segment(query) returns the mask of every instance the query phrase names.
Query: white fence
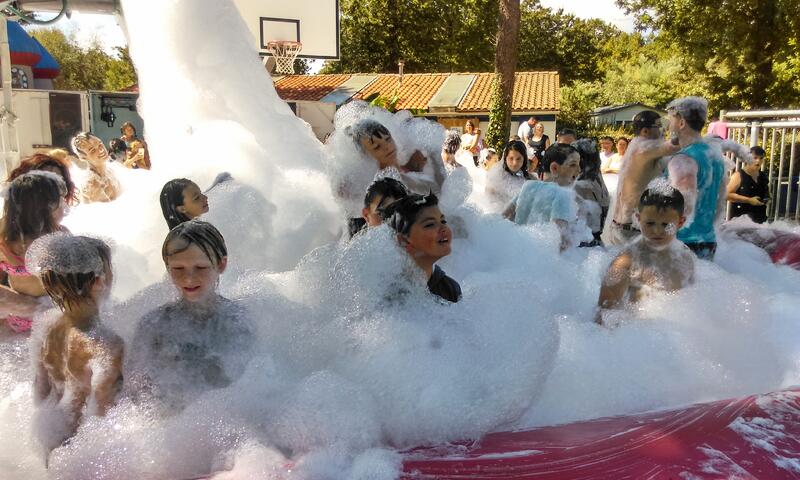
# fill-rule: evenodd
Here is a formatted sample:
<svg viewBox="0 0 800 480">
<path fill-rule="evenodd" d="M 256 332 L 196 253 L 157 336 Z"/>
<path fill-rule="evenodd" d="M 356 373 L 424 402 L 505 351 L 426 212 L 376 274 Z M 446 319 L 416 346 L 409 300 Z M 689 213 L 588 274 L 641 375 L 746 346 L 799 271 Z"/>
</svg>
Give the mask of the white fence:
<svg viewBox="0 0 800 480">
<path fill-rule="evenodd" d="M 800 221 L 800 146 L 800 110 L 773 110 L 771 111 L 748 111 L 720 112 L 720 121 L 727 122 L 729 139 L 748 146 L 761 146 L 768 153 L 760 169 L 768 171 L 770 198 L 767 211 L 769 221 L 780 219 Z"/>
</svg>

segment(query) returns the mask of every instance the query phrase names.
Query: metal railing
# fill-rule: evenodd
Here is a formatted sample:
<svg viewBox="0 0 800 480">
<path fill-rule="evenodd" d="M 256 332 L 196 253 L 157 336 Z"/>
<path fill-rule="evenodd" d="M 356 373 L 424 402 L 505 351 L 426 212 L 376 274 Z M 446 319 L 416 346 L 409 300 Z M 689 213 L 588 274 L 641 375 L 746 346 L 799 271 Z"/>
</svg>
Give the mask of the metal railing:
<svg viewBox="0 0 800 480">
<path fill-rule="evenodd" d="M 720 121 L 728 123 L 727 138 L 751 147 L 760 145 L 766 152 L 766 157 L 760 169 L 768 172 L 770 199 L 767 208 L 768 221 L 783 220 L 800 221 L 800 110 L 769 110 L 767 111 L 748 111 L 720 112 Z M 737 168 L 741 165 L 737 160 Z"/>
</svg>

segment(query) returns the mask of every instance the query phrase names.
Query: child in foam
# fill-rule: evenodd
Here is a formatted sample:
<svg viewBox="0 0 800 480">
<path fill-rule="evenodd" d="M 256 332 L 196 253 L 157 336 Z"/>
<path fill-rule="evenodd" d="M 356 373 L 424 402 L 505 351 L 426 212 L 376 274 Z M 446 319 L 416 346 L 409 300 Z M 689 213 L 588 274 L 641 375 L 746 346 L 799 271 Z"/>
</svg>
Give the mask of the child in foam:
<svg viewBox="0 0 800 480">
<path fill-rule="evenodd" d="M 108 166 L 109 154 L 101 139 L 86 132 L 81 132 L 73 138 L 71 144 L 73 152 L 82 160 L 86 161 L 89 165 L 89 171 L 88 176 L 81 189 L 82 195 L 81 201 L 85 203 L 108 202 L 115 200 L 121 192 L 121 187 L 113 172 Z"/>
<path fill-rule="evenodd" d="M 396 232 L 398 243 L 409 255 L 426 276 L 428 289 L 431 293 L 451 302 L 457 302 L 461 296 L 461 289 L 458 283 L 447 275 L 435 263 L 451 253 L 452 233 L 443 214 L 438 207 L 438 199 L 433 193 L 426 196 L 411 194 L 393 203 L 384 209 L 383 214 L 384 221 Z"/>
<path fill-rule="evenodd" d="M 517 195 L 525 182 L 535 178 L 528 173 L 528 150 L 524 143 L 520 141 L 512 140 L 505 145 L 500 161 L 495 164 L 487 174 L 486 185 L 486 191 L 493 200 L 501 205 L 505 205 Z"/>
<path fill-rule="evenodd" d="M 554 222 L 557 226 L 561 235 L 560 247 L 561 251 L 584 242 L 589 243 L 593 240 L 591 232 L 586 226 L 586 210 L 571 188 L 580 172 L 580 155 L 574 147 L 564 144 L 556 144 L 545 150 L 544 161 L 547 166 L 545 180 L 540 182 L 526 182 L 519 193 L 506 208 L 502 215 L 520 225 L 540 224 Z"/>
<path fill-rule="evenodd" d="M 687 246 L 676 240 L 676 234 L 686 221 L 683 195 L 669 184 L 666 179 L 660 178 L 650 183 L 640 198 L 637 216 L 643 234 L 624 247 L 610 265 L 602 283 L 599 300 L 599 307 L 603 309 L 616 308 L 628 302 L 636 302 L 643 293 L 643 289 L 648 288 L 667 291 L 674 291 L 685 287 L 693 282 L 695 257 Z M 597 318 L 597 323 L 604 323 L 600 313 Z"/>
<path fill-rule="evenodd" d="M 48 171 L 60 176 L 64 182 L 66 187 L 65 201 L 69 205 L 77 205 L 79 202 L 76 188 L 70 173 L 70 163 L 64 150 L 53 150 L 46 154 L 38 153 L 24 159 L 20 163 L 9 175 L 6 181 L 9 182 L 26 173 L 33 171 Z M 63 152 L 63 158 L 58 152 Z"/>
<path fill-rule="evenodd" d="M 170 229 L 172 229 L 181 223 L 198 217 L 203 214 L 208 212 L 208 198 L 195 183 L 190 180 L 183 178 L 179 178 L 168 181 L 164 186 L 160 194 L 160 202 L 163 215 Z"/>
<path fill-rule="evenodd" d="M 364 201 L 364 207 L 362 210 L 362 217 L 367 227 L 375 227 L 381 225 L 383 221 L 381 214 L 387 207 L 396 201 L 406 197 L 409 193 L 405 186 L 400 182 L 391 178 L 385 178 L 374 181 L 367 190 Z"/>
<path fill-rule="evenodd" d="M 113 403 L 122 381 L 123 342 L 118 336 L 101 325 L 100 305 L 110 292 L 112 282 L 111 253 L 109 247 L 100 240 L 63 233 L 54 233 L 37 239 L 31 246 L 26 257 L 28 264 L 40 279 L 47 293 L 63 313 L 47 329 L 41 344 L 34 385 L 34 397 L 42 415 L 40 420 L 48 424 L 44 430 L 50 432 L 41 440 L 48 453 L 74 435 L 84 415 L 103 415 Z"/>
<path fill-rule="evenodd" d="M 217 294 L 218 277 L 225 271 L 227 264 L 227 250 L 223 237 L 213 225 L 197 220 L 191 220 L 180 224 L 171 230 L 163 243 L 162 256 L 170 278 L 180 297 L 177 301 L 162 306 L 146 315 L 137 326 L 125 367 L 126 389 L 134 398 L 159 400 L 169 409 L 180 409 L 200 394 L 209 389 L 226 387 L 241 376 L 252 352 L 254 332 L 244 308 Z"/>
<path fill-rule="evenodd" d="M 592 232 L 594 239 L 593 245 L 602 245 L 601 237 L 609 207 L 609 193 L 601 173 L 601 157 L 593 141 L 589 139 L 581 139 L 572 144 L 580 154 L 582 171 L 575 183 L 575 191 L 584 202 L 587 213 L 587 223 Z"/>
<path fill-rule="evenodd" d="M 65 215 L 66 207 L 67 188 L 60 176 L 46 171 L 32 171 L 16 178 L 7 188 L 3 219 L 0 223 L 0 267 L 8 276 L 8 284 L 10 288 L 0 287 L 0 305 L 6 318 L 7 325 L 16 332 L 24 332 L 30 330 L 32 322 L 30 317 L 39 305 L 38 298 L 47 295 L 39 279 L 31 274 L 26 266 L 25 255 L 32 242 L 42 236 L 50 233 L 67 230 L 59 225 Z"/>
</svg>

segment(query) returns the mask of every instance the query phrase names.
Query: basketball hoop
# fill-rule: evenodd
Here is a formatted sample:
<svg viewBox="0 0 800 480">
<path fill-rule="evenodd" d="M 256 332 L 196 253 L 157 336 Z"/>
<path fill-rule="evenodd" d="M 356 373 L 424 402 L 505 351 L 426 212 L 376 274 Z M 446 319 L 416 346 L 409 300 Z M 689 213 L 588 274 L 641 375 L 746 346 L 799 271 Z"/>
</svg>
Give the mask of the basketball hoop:
<svg viewBox="0 0 800 480">
<path fill-rule="evenodd" d="M 275 59 L 276 63 L 276 72 L 283 74 L 294 74 L 294 61 L 302 48 L 302 43 L 297 41 L 271 41 L 266 44 L 267 49 Z"/>
</svg>

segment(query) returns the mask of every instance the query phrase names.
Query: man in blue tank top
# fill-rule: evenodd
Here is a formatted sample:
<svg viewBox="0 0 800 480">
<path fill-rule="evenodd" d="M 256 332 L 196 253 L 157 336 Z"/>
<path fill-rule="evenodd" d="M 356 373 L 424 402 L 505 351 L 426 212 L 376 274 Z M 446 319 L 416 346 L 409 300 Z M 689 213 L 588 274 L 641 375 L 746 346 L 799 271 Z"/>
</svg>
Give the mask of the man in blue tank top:
<svg viewBox="0 0 800 480">
<path fill-rule="evenodd" d="M 678 231 L 677 238 L 682 241 L 701 259 L 713 260 L 716 246 L 715 224 L 725 209 L 725 164 L 720 150 L 704 142 L 701 135 L 701 131 L 706 121 L 708 104 L 705 99 L 698 97 L 686 97 L 672 101 L 667 108 L 671 138 L 673 142 L 679 144 L 682 149 L 669 161 L 668 174 L 672 185 L 685 196 L 687 221 L 684 227 Z"/>
</svg>

